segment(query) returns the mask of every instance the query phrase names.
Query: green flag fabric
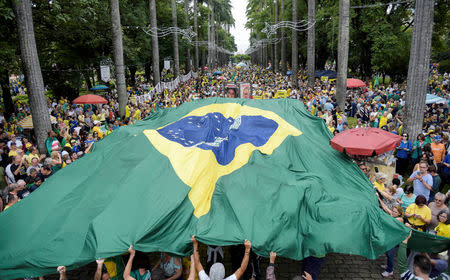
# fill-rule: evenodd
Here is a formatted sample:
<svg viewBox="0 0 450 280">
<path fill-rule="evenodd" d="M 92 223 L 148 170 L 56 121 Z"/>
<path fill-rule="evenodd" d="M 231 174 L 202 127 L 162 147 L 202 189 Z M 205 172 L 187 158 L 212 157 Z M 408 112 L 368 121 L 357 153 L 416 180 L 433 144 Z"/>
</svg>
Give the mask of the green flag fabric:
<svg viewBox="0 0 450 280">
<path fill-rule="evenodd" d="M 278 255 L 299 260 L 312 255 L 322 255 L 333 252 L 361 255 L 371 259 L 376 258 L 402 241 L 408 235 L 408 229 L 380 209 L 372 185 L 351 159 L 331 148 L 329 141 L 332 136 L 322 119 L 312 116 L 300 101 L 287 99 L 271 100 L 255 100 L 211 98 L 183 104 L 177 108 L 161 110 L 134 125 L 120 128 L 96 144 L 91 153 L 74 162 L 51 177 L 38 189 L 29 196 L 0 214 L 0 279 L 37 276 L 53 273 L 60 264 L 72 269 L 97 259 L 118 255 L 126 251 L 130 244 L 143 252 L 162 251 L 185 256 L 192 251 L 191 237 L 194 233 L 200 242 L 213 245 L 228 245 L 241 243 L 246 239 L 251 240 L 253 249 L 258 255 L 267 256 L 274 250 Z"/>
</svg>

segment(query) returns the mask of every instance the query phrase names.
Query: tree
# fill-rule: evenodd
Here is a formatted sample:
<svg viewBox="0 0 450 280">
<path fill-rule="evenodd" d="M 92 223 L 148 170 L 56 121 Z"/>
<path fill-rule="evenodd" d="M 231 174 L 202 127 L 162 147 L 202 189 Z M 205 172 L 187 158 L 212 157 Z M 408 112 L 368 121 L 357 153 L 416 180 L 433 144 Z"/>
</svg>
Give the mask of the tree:
<svg viewBox="0 0 450 280">
<path fill-rule="evenodd" d="M 416 0 L 415 7 L 415 12 L 413 32 L 411 43 L 406 95 L 406 107 L 405 130 L 409 134 L 411 139 L 415 139 L 422 130 L 424 115 L 424 106 L 426 98 L 429 67 L 433 29 L 434 1 L 424 0 Z"/>
<path fill-rule="evenodd" d="M 114 56 L 116 79 L 116 86 L 118 95 L 119 107 L 119 113 L 121 117 L 124 117 L 128 98 L 126 90 L 125 75 L 125 70 L 123 54 L 122 30 L 121 26 L 119 4 L 119 0 L 110 0 L 111 18 L 112 28 L 113 42 Z"/>
<path fill-rule="evenodd" d="M 197 0 L 193 0 L 194 2 L 193 6 L 194 12 L 193 10 L 194 18 L 194 31 L 196 34 L 194 38 L 195 42 L 197 42 L 199 37 L 198 34 L 199 30 L 198 29 L 198 19 L 197 21 L 198 11 L 197 6 L 198 2 Z M 196 43 L 194 46 L 194 65 L 195 71 L 198 71 L 199 65 L 199 50 L 198 43 Z"/>
<path fill-rule="evenodd" d="M 180 75 L 179 56 L 178 36 L 178 33 L 174 32 L 176 33 L 173 33 L 173 45 L 174 51 L 173 49 L 174 59 L 174 76 L 177 77 Z M 171 0 L 172 6 L 171 4 L 172 10 L 172 21 L 173 27 L 177 27 L 177 4 L 176 0 Z"/>
<path fill-rule="evenodd" d="M 11 72 L 18 69 L 18 58 L 16 54 L 16 49 L 18 48 L 16 35 L 17 33 L 14 18 L 14 12 L 11 6 L 5 2 L 0 2 L 0 24 L 4 32 L 0 32 L 0 86 L 2 93 L 4 108 L 5 109 L 4 116 L 7 121 L 13 112 L 14 114 L 14 105 L 12 99 L 9 79 Z"/>
<path fill-rule="evenodd" d="M 209 64 L 213 70 L 216 66 L 216 55 L 215 32 L 215 13 L 214 8 L 215 10 L 215 5 L 214 0 L 210 0 L 210 43 L 209 41 L 210 49 L 210 53 L 208 54 L 210 59 L 210 63 Z"/>
<path fill-rule="evenodd" d="M 279 63 L 278 56 L 278 52 L 277 43 L 275 43 L 273 47 L 274 49 L 274 72 L 277 73 L 278 71 Z M 278 22 L 278 0 L 275 0 L 275 12 L 274 18 L 275 16 L 275 22 L 273 23 L 277 24 Z M 276 31 L 275 34 L 275 38 L 278 38 L 278 31 Z"/>
<path fill-rule="evenodd" d="M 349 39 L 349 16 L 350 0 L 340 0 L 339 13 L 339 27 L 338 50 L 338 58 L 337 85 L 336 96 L 337 102 L 341 109 L 344 109 L 347 90 L 347 73 L 348 61 Z"/>
<path fill-rule="evenodd" d="M 155 86 L 160 82 L 160 78 L 159 57 L 159 53 L 158 38 L 156 35 L 157 33 L 157 22 L 156 9 L 156 5 L 155 0 L 150 0 L 150 25 L 153 30 L 155 34 L 155 36 L 152 36 L 152 55 L 153 77 L 153 82 Z"/>
<path fill-rule="evenodd" d="M 298 86 L 298 46 L 297 35 L 297 31 L 294 27 L 292 30 L 292 74 L 291 76 L 293 85 L 296 87 Z M 298 0 L 293 0 L 292 3 L 292 20 L 295 24 L 298 20 Z"/>
<path fill-rule="evenodd" d="M 315 78 L 315 25 L 316 21 L 315 16 L 315 0 L 308 0 L 308 26 L 313 25 L 308 30 L 307 53 L 307 57 L 308 79 L 308 84 L 311 88 L 312 87 L 314 86 Z"/>
<path fill-rule="evenodd" d="M 186 48 L 186 65 L 185 63 L 186 69 L 186 73 L 190 72 L 191 68 L 191 57 L 189 44 Z M 184 3 L 184 8 L 186 19 L 186 28 L 188 28 L 190 27 L 189 20 L 189 5 L 190 1 L 189 0 L 185 0 Z"/>
<path fill-rule="evenodd" d="M 285 33 L 284 29 L 281 29 L 281 70 L 283 75 L 285 75 L 287 71 L 286 58 L 286 42 Z M 285 20 L 284 19 L 285 7 L 285 0 L 281 0 L 281 8 L 280 6 L 281 14 L 281 21 Z"/>
<path fill-rule="evenodd" d="M 46 153 L 46 148 L 45 143 L 47 136 L 47 132 L 51 130 L 50 119 L 47 106 L 47 102 L 44 91 L 44 85 L 37 51 L 34 33 L 33 19 L 31 5 L 32 5 L 30 0 L 13 1 L 13 6 L 17 24 L 22 61 L 27 87 L 31 113 L 33 117 L 33 126 L 37 140 L 38 148 L 41 153 Z"/>
</svg>

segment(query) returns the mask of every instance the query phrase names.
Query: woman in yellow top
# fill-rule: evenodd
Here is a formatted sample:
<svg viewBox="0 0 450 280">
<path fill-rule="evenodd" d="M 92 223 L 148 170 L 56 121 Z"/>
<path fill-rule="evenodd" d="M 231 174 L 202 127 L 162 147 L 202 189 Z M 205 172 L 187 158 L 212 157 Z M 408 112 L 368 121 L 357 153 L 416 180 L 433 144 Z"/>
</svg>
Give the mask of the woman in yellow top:
<svg viewBox="0 0 450 280">
<path fill-rule="evenodd" d="M 406 210 L 405 215 L 408 219 L 409 224 L 415 229 L 421 231 L 425 231 L 426 226 L 431 222 L 431 210 L 426 205 L 427 199 L 422 195 L 418 195 L 415 200 L 415 203 L 411 204 Z"/>
<path fill-rule="evenodd" d="M 435 230 L 437 235 L 440 236 L 447 237 L 445 238 L 450 238 L 450 221 L 448 218 L 448 210 L 446 209 L 439 211 L 438 218 L 439 222 L 438 226 L 433 230 Z"/>
<path fill-rule="evenodd" d="M 386 125 L 387 125 L 388 117 L 387 118 L 388 113 L 386 110 L 380 118 L 379 124 L 379 128 L 381 128 Z"/>
<path fill-rule="evenodd" d="M 375 174 L 375 181 L 373 182 L 374 186 L 378 191 L 383 192 L 385 191 L 385 185 L 386 175 L 384 173 L 380 172 L 379 172 Z"/>
</svg>

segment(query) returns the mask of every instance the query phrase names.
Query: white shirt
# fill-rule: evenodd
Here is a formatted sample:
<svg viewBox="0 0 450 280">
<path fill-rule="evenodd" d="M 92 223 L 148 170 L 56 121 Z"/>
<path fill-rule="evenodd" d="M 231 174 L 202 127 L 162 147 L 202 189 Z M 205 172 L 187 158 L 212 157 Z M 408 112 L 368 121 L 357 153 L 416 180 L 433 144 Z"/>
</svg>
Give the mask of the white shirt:
<svg viewBox="0 0 450 280">
<path fill-rule="evenodd" d="M 5 169 L 5 174 L 7 175 L 9 182 L 10 183 L 14 183 L 16 182 L 15 179 L 14 175 L 11 170 L 11 165 L 13 164 L 8 164 Z"/>
<path fill-rule="evenodd" d="M 204 270 L 203 270 L 199 272 L 199 276 L 198 274 L 200 280 L 210 280 L 209 276 L 208 276 Z M 237 280 L 236 276 L 234 275 L 236 274 L 232 274 L 232 275 L 224 279 L 225 280 Z"/>
<path fill-rule="evenodd" d="M 23 146 L 22 142 L 16 138 L 15 143 L 16 143 L 16 147 L 18 148 Z M 7 144 L 8 148 L 11 148 L 11 143 L 14 141 L 10 140 Z"/>
</svg>

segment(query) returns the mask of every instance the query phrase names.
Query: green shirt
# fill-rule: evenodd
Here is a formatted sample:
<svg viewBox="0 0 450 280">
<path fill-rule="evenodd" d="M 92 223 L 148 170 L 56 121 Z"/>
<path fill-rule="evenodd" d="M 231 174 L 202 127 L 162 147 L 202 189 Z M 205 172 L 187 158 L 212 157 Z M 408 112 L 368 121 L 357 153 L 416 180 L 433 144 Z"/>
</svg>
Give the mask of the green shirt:
<svg viewBox="0 0 450 280">
<path fill-rule="evenodd" d="M 147 271 L 142 275 L 140 274 L 138 269 L 136 270 L 131 271 L 130 276 L 137 280 L 150 280 L 151 276 L 151 274 L 149 270 L 145 270 Z"/>
</svg>

